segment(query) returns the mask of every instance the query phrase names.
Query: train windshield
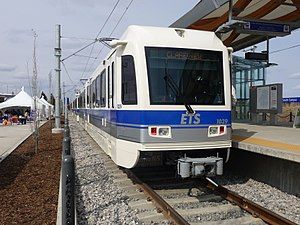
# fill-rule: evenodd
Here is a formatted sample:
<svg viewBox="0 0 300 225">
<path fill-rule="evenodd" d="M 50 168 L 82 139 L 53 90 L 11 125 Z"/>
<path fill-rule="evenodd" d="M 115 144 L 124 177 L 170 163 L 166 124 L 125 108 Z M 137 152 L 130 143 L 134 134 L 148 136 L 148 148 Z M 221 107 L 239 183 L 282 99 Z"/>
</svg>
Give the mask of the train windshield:
<svg viewBox="0 0 300 225">
<path fill-rule="evenodd" d="M 149 47 L 145 47 L 150 96 L 150 103 L 154 105 L 160 104 L 175 105 L 183 104 L 186 105 L 225 105 L 224 94 L 223 61 L 222 52 L 218 51 L 187 49 Z"/>
</svg>

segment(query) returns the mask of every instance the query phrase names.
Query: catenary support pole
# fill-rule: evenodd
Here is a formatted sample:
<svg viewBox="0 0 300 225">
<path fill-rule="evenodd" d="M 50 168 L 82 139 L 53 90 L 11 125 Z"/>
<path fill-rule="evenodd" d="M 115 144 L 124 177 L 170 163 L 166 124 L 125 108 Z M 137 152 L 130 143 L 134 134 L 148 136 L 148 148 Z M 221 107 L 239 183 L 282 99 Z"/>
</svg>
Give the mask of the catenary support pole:
<svg viewBox="0 0 300 225">
<path fill-rule="evenodd" d="M 55 126 L 53 130 L 52 128 L 52 133 L 60 133 L 64 130 L 62 128 L 61 130 L 60 118 L 61 118 L 60 114 L 61 114 L 60 110 L 61 92 L 60 82 L 61 62 L 61 49 L 60 45 L 61 41 L 61 26 L 57 24 L 55 27 L 56 35 L 56 44 L 54 49 L 55 51 L 56 65 L 55 72 L 56 78 L 56 82 L 55 105 Z"/>
<path fill-rule="evenodd" d="M 63 81 L 63 114 L 66 120 L 66 117 L 65 112 L 66 114 L 65 107 L 66 103 L 65 94 L 65 84 Z"/>
</svg>

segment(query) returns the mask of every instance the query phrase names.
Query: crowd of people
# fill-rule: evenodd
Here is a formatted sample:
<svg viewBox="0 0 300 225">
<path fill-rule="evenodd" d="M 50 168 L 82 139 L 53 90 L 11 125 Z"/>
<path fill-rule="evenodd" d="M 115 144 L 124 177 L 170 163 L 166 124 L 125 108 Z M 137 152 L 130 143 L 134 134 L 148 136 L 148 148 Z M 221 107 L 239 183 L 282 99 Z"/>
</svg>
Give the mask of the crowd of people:
<svg viewBox="0 0 300 225">
<path fill-rule="evenodd" d="M 3 115 L 1 117 L 0 115 L 0 120 L 2 124 L 2 125 L 6 126 L 14 124 L 26 124 L 26 123 L 30 118 L 29 110 L 27 110 L 24 112 L 20 110 L 17 111 L 15 110 L 11 111 L 5 111 Z"/>
</svg>

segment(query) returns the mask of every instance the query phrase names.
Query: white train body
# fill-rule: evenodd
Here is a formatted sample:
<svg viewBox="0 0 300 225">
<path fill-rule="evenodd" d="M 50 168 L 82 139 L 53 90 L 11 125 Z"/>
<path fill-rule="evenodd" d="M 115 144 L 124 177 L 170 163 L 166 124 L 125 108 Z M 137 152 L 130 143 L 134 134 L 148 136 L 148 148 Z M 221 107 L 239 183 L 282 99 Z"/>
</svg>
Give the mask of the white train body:
<svg viewBox="0 0 300 225">
<path fill-rule="evenodd" d="M 205 151 L 205 149 L 226 148 L 231 147 L 231 98 L 229 61 L 228 50 L 213 32 L 199 31 L 184 29 L 130 26 L 120 40 L 110 43 L 114 47 L 108 55 L 86 83 L 75 103 L 76 111 L 90 134 L 117 165 L 130 169 L 136 165 L 142 152 L 184 151 L 191 150 Z M 194 112 L 187 112 L 187 107 L 191 107 Z"/>
</svg>

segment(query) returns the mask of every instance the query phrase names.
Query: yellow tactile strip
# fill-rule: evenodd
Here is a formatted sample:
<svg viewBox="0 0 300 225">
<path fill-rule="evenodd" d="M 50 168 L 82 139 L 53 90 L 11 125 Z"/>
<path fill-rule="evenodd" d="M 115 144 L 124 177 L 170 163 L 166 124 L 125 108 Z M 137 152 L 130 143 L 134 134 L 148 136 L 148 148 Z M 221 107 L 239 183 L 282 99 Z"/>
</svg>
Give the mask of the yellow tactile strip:
<svg viewBox="0 0 300 225">
<path fill-rule="evenodd" d="M 273 141 L 268 140 L 259 138 L 251 137 L 247 137 L 236 135 L 232 135 L 232 141 L 237 142 L 242 142 L 247 143 L 264 146 L 276 149 L 279 149 L 289 151 L 295 151 L 300 152 L 300 146 L 298 145 L 289 144 L 281 142 Z"/>
</svg>

